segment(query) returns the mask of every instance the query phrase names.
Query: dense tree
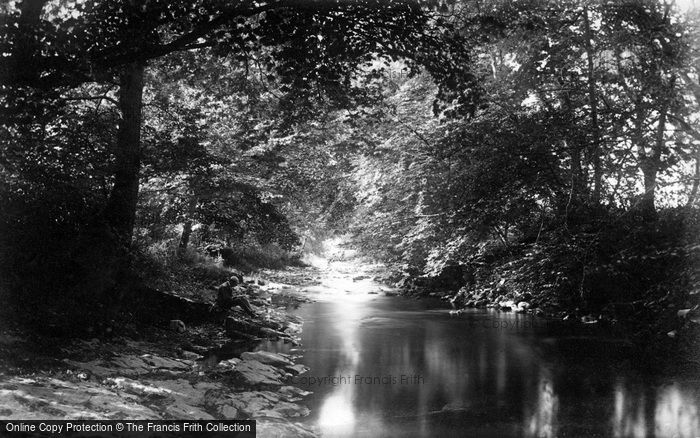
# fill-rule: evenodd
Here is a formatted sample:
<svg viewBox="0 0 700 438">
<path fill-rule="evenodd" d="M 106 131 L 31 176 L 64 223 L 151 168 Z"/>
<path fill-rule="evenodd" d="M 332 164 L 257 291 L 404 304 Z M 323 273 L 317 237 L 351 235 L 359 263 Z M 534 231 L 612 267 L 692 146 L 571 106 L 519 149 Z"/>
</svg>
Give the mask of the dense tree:
<svg viewBox="0 0 700 438">
<path fill-rule="evenodd" d="M 449 99 L 451 90 L 466 90 L 474 78 L 463 74 L 467 65 L 456 46 L 450 46 L 451 36 L 444 23 L 431 17 L 428 3 L 412 2 L 307 1 L 231 2 L 209 1 L 73 1 L 25 0 L 9 5 L 2 17 L 1 47 L 3 60 L 2 89 L 5 134 L 9 144 L 32 142 L 43 147 L 47 137 L 63 129 L 57 116 L 69 109 L 73 101 L 115 104 L 112 113 L 118 115 L 113 145 L 109 149 L 109 174 L 105 183 L 109 193 L 92 222 L 97 225 L 90 246 L 104 248 L 106 265 L 118 265 L 131 241 L 136 217 L 140 175 L 144 157 L 143 130 L 145 89 L 151 69 L 158 60 L 183 52 L 206 49 L 207 56 L 219 57 L 248 71 L 255 66 L 262 75 L 274 75 L 284 96 L 279 105 L 299 120 L 313 116 L 311 109 L 323 94 L 336 105 L 349 107 L 363 92 L 355 86 L 352 79 L 357 67 L 383 57 L 406 57 L 429 68 L 441 84 L 444 97 Z M 195 145 L 195 137 L 185 132 L 179 138 L 156 142 L 159 147 L 174 149 Z M 194 192 L 200 170 L 184 169 L 188 194 Z M 457 94 L 465 108 L 473 103 L 466 93 Z M 190 212 L 197 202 L 184 202 Z"/>
</svg>

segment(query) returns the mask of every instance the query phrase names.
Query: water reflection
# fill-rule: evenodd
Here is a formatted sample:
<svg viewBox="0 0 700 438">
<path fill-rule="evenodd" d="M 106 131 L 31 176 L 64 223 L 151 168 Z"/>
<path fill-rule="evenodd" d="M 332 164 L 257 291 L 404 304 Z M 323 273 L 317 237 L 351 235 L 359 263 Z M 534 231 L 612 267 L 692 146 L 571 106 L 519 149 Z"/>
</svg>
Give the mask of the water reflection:
<svg viewBox="0 0 700 438">
<path fill-rule="evenodd" d="M 673 384 L 660 389 L 657 396 L 655 415 L 655 432 L 656 436 L 665 436 L 682 438 L 691 437 L 698 438 L 700 429 L 700 420 L 698 414 L 697 391 L 694 398 L 688 391 L 684 391 L 678 384 Z"/>
<path fill-rule="evenodd" d="M 543 367 L 539 380 L 537 392 L 537 400 L 533 411 L 529 416 L 529 422 L 526 428 L 526 436 L 530 437 L 547 438 L 551 438 L 557 436 L 557 431 L 558 397 L 554 390 L 554 384 L 551 379 L 550 373 Z"/>
<path fill-rule="evenodd" d="M 432 309 L 422 302 L 365 295 L 361 297 L 351 295 L 303 306 L 299 313 L 305 320 L 303 337 L 304 355 L 301 361 L 311 368 L 308 377 L 343 376 L 348 378 L 339 383 L 308 385 L 314 395 L 307 401 L 313 413 L 308 420 L 318 427 L 324 436 L 421 436 L 551 437 L 562 436 L 668 437 L 700 437 L 698 414 L 700 391 L 692 382 L 656 383 L 620 368 L 618 359 L 611 360 L 595 351 L 595 342 L 582 343 L 576 338 L 546 339 L 527 323 L 529 316 L 476 311 L 461 318 L 451 318 L 446 311 Z"/>
</svg>

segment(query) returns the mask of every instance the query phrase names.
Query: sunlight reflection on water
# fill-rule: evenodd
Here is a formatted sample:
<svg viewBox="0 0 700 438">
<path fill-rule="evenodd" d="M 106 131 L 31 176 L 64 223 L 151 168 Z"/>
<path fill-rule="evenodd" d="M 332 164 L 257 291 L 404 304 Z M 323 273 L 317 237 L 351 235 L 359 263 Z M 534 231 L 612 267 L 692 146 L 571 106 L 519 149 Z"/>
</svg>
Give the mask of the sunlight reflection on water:
<svg viewBox="0 0 700 438">
<path fill-rule="evenodd" d="M 348 380 L 338 384 L 322 384 L 306 388 L 314 393 L 306 400 L 313 413 L 306 421 L 318 427 L 322 435 L 328 437 L 418 437 L 451 436 L 518 437 L 595 436 L 677 438 L 700 436 L 699 412 L 700 390 L 696 383 L 668 378 L 649 379 L 619 365 L 623 360 L 607 357 L 607 350 L 595 351 L 598 341 L 577 337 L 556 337 L 540 332 L 544 324 L 530 315 L 474 310 L 459 316 L 450 315 L 437 301 L 387 297 L 369 293 L 379 291 L 380 286 L 365 278 L 361 279 L 347 266 L 350 276 L 332 271 L 321 285 L 307 288 L 317 302 L 303 305 L 297 312 L 305 321 L 302 334 L 303 356 L 300 362 L 310 367 L 307 377 L 345 376 Z M 373 384 L 355 380 L 355 376 L 396 379 Z M 402 380 L 402 376 L 420 376 L 419 383 Z"/>
</svg>

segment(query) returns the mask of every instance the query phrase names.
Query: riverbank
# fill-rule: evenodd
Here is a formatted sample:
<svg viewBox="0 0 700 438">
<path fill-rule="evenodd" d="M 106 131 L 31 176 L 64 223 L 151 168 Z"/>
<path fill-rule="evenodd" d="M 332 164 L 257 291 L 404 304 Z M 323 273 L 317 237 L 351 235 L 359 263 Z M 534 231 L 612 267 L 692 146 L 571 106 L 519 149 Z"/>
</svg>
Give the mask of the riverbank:
<svg viewBox="0 0 700 438">
<path fill-rule="evenodd" d="M 662 306 L 658 303 L 621 303 L 616 306 L 609 306 L 604 311 L 592 312 L 560 302 L 547 293 L 520 292 L 504 280 L 452 289 L 443 287 L 431 287 L 428 279 L 422 278 L 418 282 L 407 280 L 398 284 L 402 295 L 415 298 L 430 297 L 439 298 L 450 303 L 452 308 L 451 314 L 458 316 L 475 309 L 488 309 L 499 313 L 533 315 L 548 321 L 554 321 L 561 332 L 573 331 L 586 336 L 618 341 L 630 355 L 639 358 L 639 365 L 657 372 L 686 373 L 700 372 L 700 314 L 698 307 L 678 310 L 674 305 Z"/>
<path fill-rule="evenodd" d="M 197 298 L 168 293 L 163 308 L 140 309 L 162 314 L 171 313 L 166 324 L 162 316 L 150 322 L 106 322 L 94 336 L 65 337 L 61 333 L 29 332 L 17 325 L 11 326 L 6 321 L 0 329 L 0 415 L 5 419 L 256 419 L 258 436 L 313 437 L 316 432 L 298 421 L 310 413 L 302 402 L 309 393 L 290 384 L 293 378 L 306 372 L 307 368 L 297 363 L 294 355 L 260 351 L 259 346 L 265 339 L 297 345 L 302 321 L 283 310 L 308 300 L 300 293 L 300 286 L 314 284 L 314 269 L 296 269 L 293 284 L 284 284 L 259 275 L 242 277 L 235 290 L 247 296 L 254 316 L 239 306 L 224 312 L 216 311 L 217 291 L 202 287 Z M 152 291 L 147 301 L 161 299 L 162 292 Z"/>
</svg>

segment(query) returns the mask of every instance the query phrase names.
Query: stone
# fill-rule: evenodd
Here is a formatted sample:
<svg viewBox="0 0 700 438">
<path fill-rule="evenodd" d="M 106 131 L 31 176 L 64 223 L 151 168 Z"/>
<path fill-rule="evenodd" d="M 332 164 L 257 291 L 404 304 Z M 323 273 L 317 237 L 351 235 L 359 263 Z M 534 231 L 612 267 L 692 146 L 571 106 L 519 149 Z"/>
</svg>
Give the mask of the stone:
<svg viewBox="0 0 700 438">
<path fill-rule="evenodd" d="M 192 420 L 213 420 L 216 418 L 198 407 L 187 404 L 180 400 L 178 400 L 164 409 L 167 414 L 172 418 Z"/>
<path fill-rule="evenodd" d="M 305 373 L 309 371 L 308 367 L 302 364 L 295 364 L 297 365 L 293 365 L 285 367 L 285 369 L 293 375 L 300 375 Z"/>
<path fill-rule="evenodd" d="M 523 312 L 527 311 L 531 307 L 529 303 L 525 301 L 522 301 L 518 303 L 517 306 L 519 312 Z"/>
<path fill-rule="evenodd" d="M 192 351 L 189 351 L 186 350 L 182 351 L 181 356 L 183 359 L 195 361 L 200 359 L 204 357 L 203 356 Z"/>
<path fill-rule="evenodd" d="M 164 388 L 157 387 L 126 378 L 122 377 L 118 377 L 116 378 L 110 378 L 106 380 L 107 383 L 123 391 L 134 395 L 158 398 L 167 398 L 172 392 Z"/>
<path fill-rule="evenodd" d="M 184 333 L 186 330 L 186 326 L 184 322 L 180 320 L 170 320 L 169 324 L 169 328 L 173 331 L 177 333 Z"/>
<path fill-rule="evenodd" d="M 256 432 L 259 437 L 274 437 L 297 438 L 316 438 L 317 435 L 304 426 L 298 423 L 289 423 L 288 421 L 280 420 L 267 419 L 263 420 L 256 420 Z"/>
<path fill-rule="evenodd" d="M 241 284 L 244 283 L 244 276 L 242 272 L 236 269 L 229 269 L 232 274 L 233 275 L 231 276 L 236 278 L 238 282 L 237 284 Z"/>
<path fill-rule="evenodd" d="M 279 394 L 283 396 L 286 401 L 294 401 L 312 394 L 312 392 L 303 390 L 300 388 L 293 386 L 282 386 L 278 391 Z"/>
<path fill-rule="evenodd" d="M 233 407 L 229 405 L 223 405 L 218 408 L 217 411 L 222 418 L 227 419 L 234 419 L 238 418 L 239 415 L 238 410 Z"/>
<path fill-rule="evenodd" d="M 4 411 L 3 420 L 48 420 L 55 419 L 62 420 L 89 419 L 93 420 L 104 419 L 125 419 L 136 420 L 157 419 L 161 417 L 153 410 L 136 402 L 134 396 L 117 393 L 104 386 L 88 381 L 82 381 L 78 384 L 53 378 L 42 379 L 13 377 L 6 381 L 4 387 L 0 389 L 0 410 Z M 31 405 L 31 409 L 26 408 Z"/>
<path fill-rule="evenodd" d="M 256 351 L 254 352 L 246 352 L 242 353 L 241 358 L 243 360 L 255 360 L 261 363 L 270 365 L 275 366 L 290 366 L 294 364 L 289 359 L 284 357 L 279 354 L 274 353 L 266 351 Z"/>
<path fill-rule="evenodd" d="M 191 366 L 181 361 L 176 359 L 166 358 L 155 355 L 146 354 L 141 356 L 141 360 L 149 366 L 155 368 L 159 370 L 170 370 L 182 372 L 191 370 Z"/>
<path fill-rule="evenodd" d="M 273 366 L 261 363 L 255 360 L 247 360 L 239 362 L 231 374 L 235 377 L 234 378 L 251 387 L 266 386 L 282 386 L 281 380 L 284 376 L 283 372 Z"/>
</svg>

